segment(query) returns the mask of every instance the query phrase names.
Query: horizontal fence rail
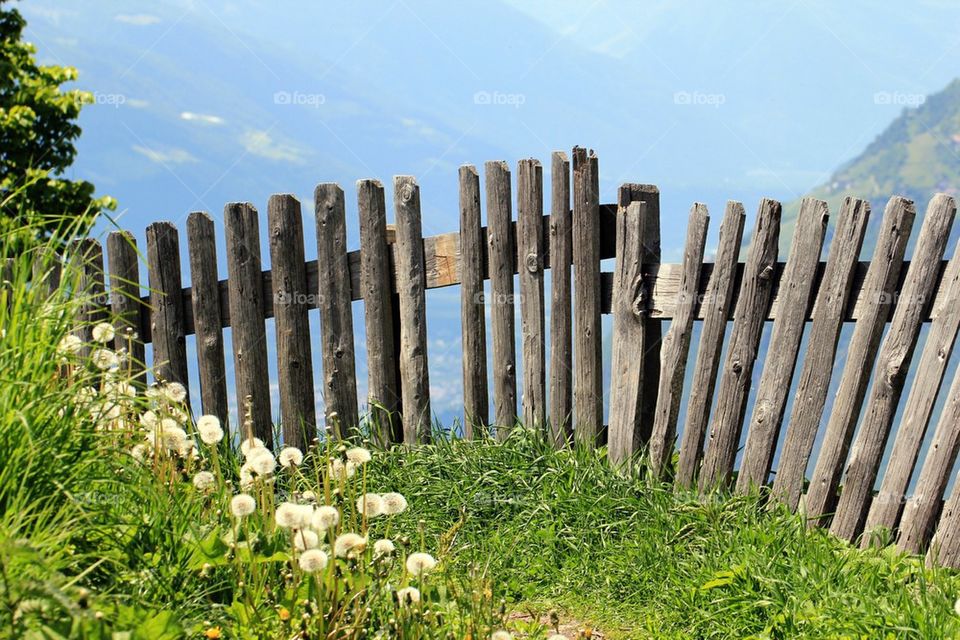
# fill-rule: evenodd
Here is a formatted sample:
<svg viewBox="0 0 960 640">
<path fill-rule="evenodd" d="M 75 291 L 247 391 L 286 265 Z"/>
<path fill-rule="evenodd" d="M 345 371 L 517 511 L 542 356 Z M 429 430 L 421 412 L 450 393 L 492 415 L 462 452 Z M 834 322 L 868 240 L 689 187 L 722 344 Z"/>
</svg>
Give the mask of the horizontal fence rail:
<svg viewBox="0 0 960 640">
<path fill-rule="evenodd" d="M 641 464 L 679 490 L 761 492 L 771 501 L 805 513 L 811 524 L 866 546 L 885 539 L 934 563 L 960 567 L 960 487 L 943 501 L 960 447 L 960 375 L 952 380 L 928 450 L 923 449 L 960 325 L 960 255 L 943 256 L 957 210 L 954 198 L 938 193 L 920 217 L 913 202 L 893 196 L 884 211 L 872 261 L 858 261 L 871 213 L 867 201 L 848 197 L 840 207 L 832 236 L 827 242 L 828 206 L 818 199 L 803 199 L 787 261 L 777 261 L 782 207 L 775 200 L 762 200 L 743 263 L 739 261 L 746 212 L 740 203 L 727 203 L 714 261 L 703 260 L 711 214 L 698 202 L 691 208 L 682 263 L 662 263 L 660 251 L 660 197 L 655 185 L 623 184 L 613 204 L 600 203 L 598 159 L 592 151 L 555 152 L 547 186 L 539 160 L 521 160 L 514 175 L 504 161 L 459 170 L 459 231 L 422 238 L 420 188 L 412 176 L 397 176 L 386 189 L 378 180 L 361 180 L 350 198 L 336 183 L 319 184 L 315 196 L 317 259 L 306 260 L 301 205 L 292 195 L 272 195 L 264 217 L 248 202 L 225 207 L 226 256 L 217 257 L 213 217 L 199 211 L 188 216 L 185 234 L 191 282 L 182 281 L 180 231 L 170 222 L 153 223 L 146 232 L 148 296 L 141 291 L 137 243 L 128 231 L 113 232 L 107 240 L 108 273 L 97 240 L 76 241 L 65 256 L 100 302 L 86 306 L 76 334 L 89 341 L 90 325 L 111 309 L 118 325 L 117 341 L 142 362 L 145 344 L 152 343 L 154 378 L 187 384 L 188 367 L 196 366 L 201 388 L 192 398 L 193 409 L 228 419 L 224 328 L 231 327 L 235 390 L 241 423 L 269 444 L 272 440 L 266 319 L 275 318 L 282 441 L 302 447 L 324 422 L 335 437 L 349 438 L 361 424 L 378 444 L 428 442 L 432 429 L 426 290 L 461 286 L 464 436 L 505 438 L 518 423 L 544 432 L 555 445 L 606 446 L 610 464 L 626 469 Z M 613 315 L 609 424 L 603 424 L 601 314 Z M 358 398 L 354 332 L 365 335 L 368 398 Z M 361 247 L 347 248 L 346 216 L 351 197 L 357 198 Z M 312 350 L 320 349 L 325 416 L 315 414 Z M 839 378 L 830 386 L 844 323 L 854 323 Z M 930 325 L 908 393 L 905 386 L 923 322 Z M 271 270 L 262 270 L 259 225 L 266 223 Z M 915 221 L 920 233 L 912 260 L 903 260 Z M 197 363 L 187 363 L 185 339 L 197 335 Z M 351 302 L 364 303 L 365 325 L 354 327 Z M 312 331 L 307 311 L 319 310 L 319 338 Z M 766 322 L 773 323 L 768 346 L 761 351 L 761 335 Z M 219 258 L 227 263 L 228 279 L 217 280 Z M 824 415 L 829 391 L 839 389 L 829 415 Z M 613 272 L 601 271 L 601 261 L 614 258 Z M 690 360 L 690 397 L 682 397 Z M 698 343 L 693 340 L 695 322 L 703 323 Z M 797 389 L 789 412 L 789 393 L 795 378 Z M 894 423 L 902 399 L 904 421 Z M 677 424 L 685 402 L 686 423 Z"/>
</svg>

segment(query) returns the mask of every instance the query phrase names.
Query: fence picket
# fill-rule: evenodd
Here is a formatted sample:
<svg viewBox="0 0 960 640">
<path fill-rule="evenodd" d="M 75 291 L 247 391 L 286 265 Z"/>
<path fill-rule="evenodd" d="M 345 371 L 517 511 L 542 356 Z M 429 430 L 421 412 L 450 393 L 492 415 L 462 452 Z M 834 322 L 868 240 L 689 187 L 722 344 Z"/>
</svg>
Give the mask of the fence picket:
<svg viewBox="0 0 960 640">
<path fill-rule="evenodd" d="M 960 479 L 959 477 L 953 489 L 951 496 L 945 505 L 927 554 L 927 564 L 960 569 Z"/>
<path fill-rule="evenodd" d="M 707 284 L 701 309 L 704 319 L 692 383 L 675 482 L 679 488 L 692 488 L 702 455 L 703 443 L 714 393 L 725 331 L 731 306 L 735 291 L 737 263 L 745 221 L 745 213 L 742 203 L 729 201 L 720 227 L 719 244 L 712 273 Z"/>
<path fill-rule="evenodd" d="M 881 225 L 881 233 L 859 297 L 863 306 L 863 313 L 858 319 L 848 347 L 846 362 L 803 508 L 812 523 L 822 524 L 821 518 L 832 511 L 835 503 L 835 493 L 857 421 L 877 350 L 893 300 L 893 295 L 903 263 L 903 257 L 915 217 L 915 207 L 911 201 L 898 197 L 894 197 L 888 202 Z"/>
<path fill-rule="evenodd" d="M 514 290 L 513 275 L 516 271 L 516 253 L 511 223 L 511 197 L 510 170 L 505 162 L 495 161 L 485 163 L 486 195 L 488 226 L 488 250 L 491 297 L 490 305 L 493 360 L 494 429 L 497 438 L 504 439 L 517 422 L 517 401 Z"/>
<path fill-rule="evenodd" d="M 391 276 L 393 272 L 387 240 L 386 209 L 383 185 L 378 180 L 362 180 L 357 182 L 361 253 L 360 259 L 360 281 L 365 317 L 368 381 L 368 419 L 374 441 L 382 447 L 402 439 L 402 426 L 399 422 L 400 398 L 397 376 L 398 365 L 395 350 L 397 339 L 394 321 L 394 305 Z"/>
<path fill-rule="evenodd" d="M 461 319 L 462 329 L 464 408 L 464 436 L 470 440 L 478 434 L 488 436 L 489 413 L 484 296 L 484 246 L 482 233 L 479 177 L 476 168 L 471 165 L 460 166 L 459 175 L 461 281 Z"/>
<path fill-rule="evenodd" d="M 303 228 L 299 201 L 289 193 L 270 196 L 268 203 L 269 246 L 272 269 L 272 287 L 275 322 L 281 424 L 285 445 L 303 449 L 311 443 L 316 435 L 316 416 L 310 332 L 306 301 L 310 294 L 306 281 Z"/>
<path fill-rule="evenodd" d="M 570 194 L 570 163 L 565 152 L 560 151 L 552 153 L 551 176 L 551 212 L 549 226 L 549 257 L 551 273 L 550 382 L 550 410 L 551 438 L 554 445 L 560 447 L 572 441 L 572 354 L 571 275 L 572 251 Z"/>
<path fill-rule="evenodd" d="M 107 253 L 109 270 L 110 299 L 115 329 L 114 349 L 125 352 L 127 357 L 124 367 L 139 386 L 145 385 L 145 348 L 140 331 L 142 315 L 149 311 L 143 304 L 140 296 L 139 259 L 135 237 L 129 231 L 114 231 L 107 236 Z"/>
<path fill-rule="evenodd" d="M 546 427 L 546 409 L 544 263 L 542 166 L 538 160 L 529 159 L 518 162 L 518 211 L 517 232 L 523 368 L 523 387 L 522 402 L 524 426 L 539 430 Z"/>
<path fill-rule="evenodd" d="M 239 421 L 238 428 L 244 439 L 252 435 L 260 439 L 269 447 L 273 447 L 273 427 L 270 401 L 264 305 L 265 291 L 261 274 L 261 260 L 258 212 L 251 203 L 229 203 L 224 211 L 228 274 L 229 308 L 232 327 L 232 338 Z"/>
<path fill-rule="evenodd" d="M 710 430 L 710 436 L 701 472 L 699 485 L 702 492 L 720 484 L 726 484 L 733 469 L 736 450 L 739 444 L 748 394 L 764 321 L 770 305 L 777 252 L 781 210 L 781 203 L 765 198 L 760 204 L 756 226 L 744 271 L 732 334 L 718 392 L 717 404 Z"/>
<path fill-rule="evenodd" d="M 188 373 L 186 355 L 186 336 L 184 322 L 185 311 L 183 303 L 178 232 L 174 224 L 167 222 L 155 222 L 147 227 L 146 233 L 151 309 L 151 332 L 153 347 L 153 371 L 158 381 L 179 383 L 188 389 Z"/>
<path fill-rule="evenodd" d="M 861 199 L 846 198 L 842 204 L 823 276 L 820 282 L 814 307 L 814 315 L 803 366 L 773 487 L 773 495 L 792 510 L 796 509 L 802 492 L 805 475 L 829 388 L 830 376 L 824 373 L 832 370 L 845 311 L 848 305 L 853 280 L 870 210 L 869 203 Z"/>
<path fill-rule="evenodd" d="M 71 242 L 67 248 L 67 258 L 73 280 L 83 300 L 78 311 L 77 324 L 73 332 L 83 343 L 78 353 L 82 357 L 89 357 L 92 350 L 92 332 L 94 324 L 104 319 L 104 277 L 102 248 L 100 242 L 91 238 L 82 238 Z"/>
<path fill-rule="evenodd" d="M 778 317 L 774 324 L 747 434 L 747 440 L 737 479 L 737 490 L 744 494 L 753 487 L 765 485 L 769 476 L 792 378 L 794 373 L 808 309 L 828 220 L 827 202 L 805 197 L 801 203 L 789 257 L 779 284 L 778 295 L 785 313 Z"/>
<path fill-rule="evenodd" d="M 653 473 L 658 476 L 662 475 L 674 452 L 678 416 L 694 319 L 694 310 L 698 304 L 700 269 L 703 260 L 709 217 L 706 205 L 694 203 L 689 216 L 676 314 L 663 341 L 660 354 L 662 360 L 653 426 L 650 441 L 650 462 Z"/>
<path fill-rule="evenodd" d="M 430 405 L 425 298 L 425 268 L 422 237 L 419 187 L 412 176 L 397 176 L 394 180 L 394 199 L 396 211 L 396 245 L 398 261 L 397 289 L 399 293 L 400 327 L 400 359 L 401 385 L 404 411 L 403 415 L 404 443 L 429 442 L 431 436 L 432 418 Z"/>
<path fill-rule="evenodd" d="M 952 198 L 941 194 L 934 197 L 926 212 L 913 258 L 895 308 L 889 331 L 881 346 L 877 359 L 874 378 L 861 426 L 850 453 L 843 485 L 830 531 L 842 539 L 852 540 L 859 534 L 865 519 L 876 477 L 906 378 L 907 371 L 918 339 L 923 310 L 929 305 L 935 291 L 941 261 L 956 211 L 956 206 Z M 869 535 L 864 537 L 864 542 L 869 543 Z M 921 372 L 921 385 L 924 379 Z"/>
</svg>

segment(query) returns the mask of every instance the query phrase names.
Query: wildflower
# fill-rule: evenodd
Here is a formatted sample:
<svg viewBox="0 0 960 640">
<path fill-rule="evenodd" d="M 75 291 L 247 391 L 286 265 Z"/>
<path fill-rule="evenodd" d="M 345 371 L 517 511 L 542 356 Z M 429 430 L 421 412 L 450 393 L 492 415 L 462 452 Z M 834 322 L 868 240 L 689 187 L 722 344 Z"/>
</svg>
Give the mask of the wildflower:
<svg viewBox="0 0 960 640">
<path fill-rule="evenodd" d="M 437 562 L 430 554 L 419 552 L 411 554 L 407 559 L 406 566 L 408 572 L 415 576 L 420 576 L 433 570 L 436 566 Z"/>
<path fill-rule="evenodd" d="M 185 446 L 185 443 L 188 438 L 186 432 L 172 419 L 166 418 L 161 420 L 159 425 L 160 431 L 159 435 L 164 445 L 167 449 L 176 451 Z"/>
<path fill-rule="evenodd" d="M 139 421 L 142 426 L 148 429 L 155 429 L 159 422 L 157 415 L 151 410 L 146 410 L 140 417 Z"/>
<path fill-rule="evenodd" d="M 248 457 L 251 450 L 264 448 L 264 442 L 258 438 L 255 437 L 246 439 L 241 442 L 241 452 L 244 457 Z"/>
<path fill-rule="evenodd" d="M 231 512 L 235 518 L 241 518 L 252 514 L 256 509 L 256 502 L 254 498 L 247 494 L 237 494 L 231 499 L 230 506 Z"/>
<path fill-rule="evenodd" d="M 356 553 L 362 553 L 365 548 L 367 543 L 367 538 L 354 533 L 345 533 L 336 538 L 334 545 L 334 552 L 336 557 L 345 558 Z"/>
<path fill-rule="evenodd" d="M 308 529 L 301 529 L 294 534 L 294 546 L 299 551 L 303 551 L 317 547 L 319 544 L 319 537 L 317 533 Z"/>
<path fill-rule="evenodd" d="M 149 456 L 151 452 L 151 447 L 145 443 L 141 443 L 136 445 L 131 449 L 131 453 L 132 457 L 137 460 L 142 462 Z"/>
<path fill-rule="evenodd" d="M 365 464 L 371 460 L 371 453 L 367 449 L 360 447 L 354 447 L 347 450 L 345 454 L 348 461 L 352 462 L 357 465 Z"/>
<path fill-rule="evenodd" d="M 284 502 L 277 507 L 275 516 L 277 526 L 290 529 L 302 529 L 309 526 L 313 512 L 313 508 L 308 505 L 300 505 L 289 502 Z"/>
<path fill-rule="evenodd" d="M 278 611 L 278 616 L 280 620 L 285 622 L 290 619 L 290 611 L 286 608 L 281 606 Z"/>
<path fill-rule="evenodd" d="M 301 464 L 304 456 L 301 450 L 295 447 L 286 447 L 280 451 L 279 459 L 280 465 L 285 468 L 295 467 Z"/>
<path fill-rule="evenodd" d="M 106 344 L 110 342 L 114 339 L 115 333 L 113 326 L 109 323 L 103 322 L 104 323 L 99 323 L 93 327 L 92 332 L 93 340 L 102 344 Z"/>
<path fill-rule="evenodd" d="M 307 573 L 313 573 L 324 570 L 328 563 L 328 555 L 321 550 L 317 549 L 309 549 L 299 556 L 299 565 L 302 570 Z"/>
<path fill-rule="evenodd" d="M 209 640 L 216 640 L 221 638 L 221 628 L 218 626 L 214 627 L 211 627 L 206 630 L 204 636 Z"/>
<path fill-rule="evenodd" d="M 177 454 L 184 459 L 195 459 L 198 454 L 198 449 L 196 443 L 191 439 L 187 438 L 182 440 L 177 448 Z"/>
<path fill-rule="evenodd" d="M 310 490 L 306 490 L 301 494 L 301 498 L 305 501 L 312 502 L 316 502 L 317 498 L 315 492 Z"/>
<path fill-rule="evenodd" d="M 402 494 L 394 492 L 386 493 L 381 495 L 384 504 L 383 511 L 384 515 L 395 515 L 401 513 L 407 509 L 408 504 L 405 498 Z"/>
<path fill-rule="evenodd" d="M 246 464 L 241 469 L 239 479 L 241 489 L 246 490 L 252 489 L 255 483 L 255 479 L 251 472 L 246 468 Z"/>
<path fill-rule="evenodd" d="M 317 508 L 313 514 L 311 520 L 312 527 L 318 531 L 323 532 L 329 529 L 335 528 L 339 522 L 340 516 L 336 508 L 328 505 L 324 505 Z"/>
<path fill-rule="evenodd" d="M 77 354 L 83 348 L 83 342 L 77 335 L 69 334 L 62 338 L 58 344 L 57 351 L 63 357 Z"/>
<path fill-rule="evenodd" d="M 357 511 L 368 518 L 376 517 L 384 513 L 384 502 L 380 495 L 373 493 L 367 493 L 357 498 Z"/>
<path fill-rule="evenodd" d="M 196 474 L 193 479 L 193 485 L 198 491 L 205 492 L 213 487 L 215 483 L 215 477 L 210 471 L 201 471 Z"/>
<path fill-rule="evenodd" d="M 106 371 L 106 370 L 113 369 L 119 366 L 119 359 L 116 353 L 109 349 L 102 348 L 94 350 L 91 354 L 91 359 L 93 363 L 98 369 Z"/>
<path fill-rule="evenodd" d="M 178 382 L 169 382 L 164 386 L 163 391 L 167 399 L 171 402 L 180 403 L 185 401 L 187 394 L 185 386 Z"/>
<path fill-rule="evenodd" d="M 493 632 L 491 636 L 491 640 L 513 640 L 513 636 L 508 631 L 502 630 Z"/>
<path fill-rule="evenodd" d="M 208 445 L 213 445 L 218 443 L 224 438 L 224 432 L 221 426 L 220 420 L 216 416 L 210 415 L 203 415 L 198 419 L 196 424 L 199 435 L 202 442 Z"/>
<path fill-rule="evenodd" d="M 259 475 L 263 476 L 271 474 L 276 468 L 276 460 L 271 452 L 265 448 L 251 450 L 247 462 L 250 466 L 250 469 Z"/>
<path fill-rule="evenodd" d="M 410 586 L 398 590 L 396 593 L 398 600 L 401 605 L 411 605 L 420 601 L 421 595 L 417 588 Z"/>
<path fill-rule="evenodd" d="M 392 554 L 395 550 L 395 545 L 390 539 L 379 539 L 374 544 L 374 550 L 376 554 L 384 556 Z"/>
<path fill-rule="evenodd" d="M 156 401 L 163 396 L 163 391 L 161 387 L 155 384 L 149 387 L 145 390 L 145 395 L 148 399 Z"/>
</svg>

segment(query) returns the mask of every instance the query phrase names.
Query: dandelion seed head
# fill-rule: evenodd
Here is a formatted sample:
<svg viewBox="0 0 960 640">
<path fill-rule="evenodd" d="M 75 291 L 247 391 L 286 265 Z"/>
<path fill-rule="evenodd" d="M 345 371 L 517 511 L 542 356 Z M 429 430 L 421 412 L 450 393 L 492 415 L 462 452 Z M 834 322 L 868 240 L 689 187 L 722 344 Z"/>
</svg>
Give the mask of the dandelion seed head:
<svg viewBox="0 0 960 640">
<path fill-rule="evenodd" d="M 110 349 L 104 348 L 100 348 L 94 350 L 91 354 L 91 360 L 97 368 L 104 371 L 116 368 L 119 366 L 120 362 L 116 353 Z"/>
<path fill-rule="evenodd" d="M 231 512 L 234 517 L 241 518 L 252 514 L 256 509 L 256 502 L 254 498 L 247 494 L 237 494 L 231 499 L 230 506 Z"/>
<path fill-rule="evenodd" d="M 277 507 L 275 517 L 277 526 L 288 529 L 302 529 L 307 528 L 310 524 L 313 513 L 313 508 L 309 505 L 301 505 L 290 502 L 284 502 Z"/>
<path fill-rule="evenodd" d="M 170 402 L 179 403 L 184 402 L 187 395 L 186 388 L 180 382 L 169 382 L 164 386 L 163 391 L 165 396 Z"/>
<path fill-rule="evenodd" d="M 319 545 L 319 537 L 317 533 L 308 529 L 301 529 L 295 533 L 293 537 L 295 546 L 297 550 L 302 551 L 315 548 Z"/>
<path fill-rule="evenodd" d="M 198 491 L 205 492 L 213 487 L 215 483 L 215 477 L 210 471 L 201 471 L 193 476 L 193 485 Z"/>
<path fill-rule="evenodd" d="M 244 457 L 248 457 L 251 450 L 264 448 L 264 442 L 258 438 L 254 437 L 245 439 L 241 443 L 241 452 Z"/>
<path fill-rule="evenodd" d="M 398 599 L 399 604 L 407 606 L 420 602 L 421 596 L 420 591 L 415 587 L 410 586 L 397 590 L 396 594 Z"/>
<path fill-rule="evenodd" d="M 362 447 L 354 447 L 347 450 L 345 453 L 347 460 L 357 465 L 361 465 L 370 461 L 372 457 L 370 451 Z"/>
<path fill-rule="evenodd" d="M 407 509 L 408 505 L 407 501 L 402 494 L 394 492 L 389 492 L 381 495 L 384 504 L 383 511 L 384 515 L 395 515 L 401 513 Z"/>
<path fill-rule="evenodd" d="M 375 493 L 367 493 L 357 498 L 356 508 L 358 512 L 368 518 L 374 518 L 384 513 L 384 502 L 381 496 Z"/>
<path fill-rule="evenodd" d="M 374 544 L 374 549 L 375 553 L 382 556 L 391 555 L 395 550 L 395 545 L 390 539 L 379 539 Z"/>
<path fill-rule="evenodd" d="M 323 532 L 336 527 L 339 522 L 340 516 L 339 512 L 334 506 L 324 505 L 317 508 L 312 515 L 311 522 L 312 527 L 318 531 Z"/>
<path fill-rule="evenodd" d="M 346 558 L 363 552 L 367 544 L 367 538 L 358 534 L 352 533 L 344 533 L 335 539 L 334 548 L 335 557 Z"/>
<path fill-rule="evenodd" d="M 95 325 L 92 330 L 92 334 L 93 340 L 101 344 L 106 344 L 110 342 L 114 339 L 115 333 L 114 327 L 110 323 L 103 322 Z"/>
<path fill-rule="evenodd" d="M 304 457 L 302 451 L 295 447 L 286 447 L 280 451 L 279 462 L 282 467 L 287 469 L 298 466 L 302 463 Z"/>
<path fill-rule="evenodd" d="M 499 630 L 491 633 L 491 640 L 513 640 L 513 636 L 508 631 L 504 630 Z"/>
<path fill-rule="evenodd" d="M 159 422 L 159 420 L 155 412 L 151 410 L 147 410 L 139 417 L 140 424 L 144 427 L 148 429 L 155 429 Z"/>
<path fill-rule="evenodd" d="M 551 634 L 553 635 L 549 636 L 548 640 L 569 640 L 566 635 L 560 634 Z"/>
<path fill-rule="evenodd" d="M 337 481 L 341 483 L 355 475 L 356 467 L 355 463 L 350 462 L 344 463 L 341 459 L 335 458 L 328 463 L 328 474 Z"/>
<path fill-rule="evenodd" d="M 197 421 L 196 426 L 201 440 L 204 444 L 211 445 L 219 443 L 224 438 L 224 433 L 219 418 L 213 415 L 203 415 Z"/>
<path fill-rule="evenodd" d="M 317 549 L 310 549 L 305 551 L 301 554 L 298 562 L 301 569 L 307 573 L 313 573 L 324 570 L 328 563 L 328 555 L 321 550 Z"/>
<path fill-rule="evenodd" d="M 146 443 L 140 443 L 131 448 L 131 455 L 137 460 L 142 462 L 151 455 L 152 451 L 152 447 Z"/>
<path fill-rule="evenodd" d="M 79 353 L 83 346 L 83 341 L 77 336 L 73 334 L 68 334 L 62 338 L 58 344 L 57 350 L 60 355 L 65 357 Z"/>
<path fill-rule="evenodd" d="M 265 476 L 273 473 L 276 468 L 277 464 L 276 460 L 271 452 L 265 448 L 251 450 L 246 464 L 250 465 L 251 470 L 261 476 Z"/>
<path fill-rule="evenodd" d="M 435 568 L 437 563 L 434 557 L 427 553 L 419 552 L 411 554 L 407 559 L 406 564 L 407 571 L 414 576 L 421 576 L 431 571 Z"/>
</svg>

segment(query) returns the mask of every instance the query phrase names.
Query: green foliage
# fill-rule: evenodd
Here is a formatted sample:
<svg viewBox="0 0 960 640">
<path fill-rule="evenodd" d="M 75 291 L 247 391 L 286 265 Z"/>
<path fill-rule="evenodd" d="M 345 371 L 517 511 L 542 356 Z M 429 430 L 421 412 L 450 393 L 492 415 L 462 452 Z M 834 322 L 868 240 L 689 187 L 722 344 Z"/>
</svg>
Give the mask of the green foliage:
<svg viewBox="0 0 960 640">
<path fill-rule="evenodd" d="M 21 245 L 33 244 L 37 235 L 47 235 L 56 232 L 63 237 L 66 227 L 83 234 L 99 210 L 115 208 L 116 202 L 110 197 L 94 198 L 94 186 L 87 181 L 66 179 L 62 174 L 72 163 L 76 154 L 74 143 L 81 132 L 77 120 L 83 105 L 93 101 L 93 94 L 75 89 L 64 91 L 60 85 L 77 80 L 77 69 L 52 65 L 38 65 L 35 60 L 36 48 L 22 39 L 25 22 L 18 10 L 0 6 L 0 150 L 0 199 L 4 200 L 0 220 L 0 233 L 9 238 L 14 233 Z"/>
</svg>

